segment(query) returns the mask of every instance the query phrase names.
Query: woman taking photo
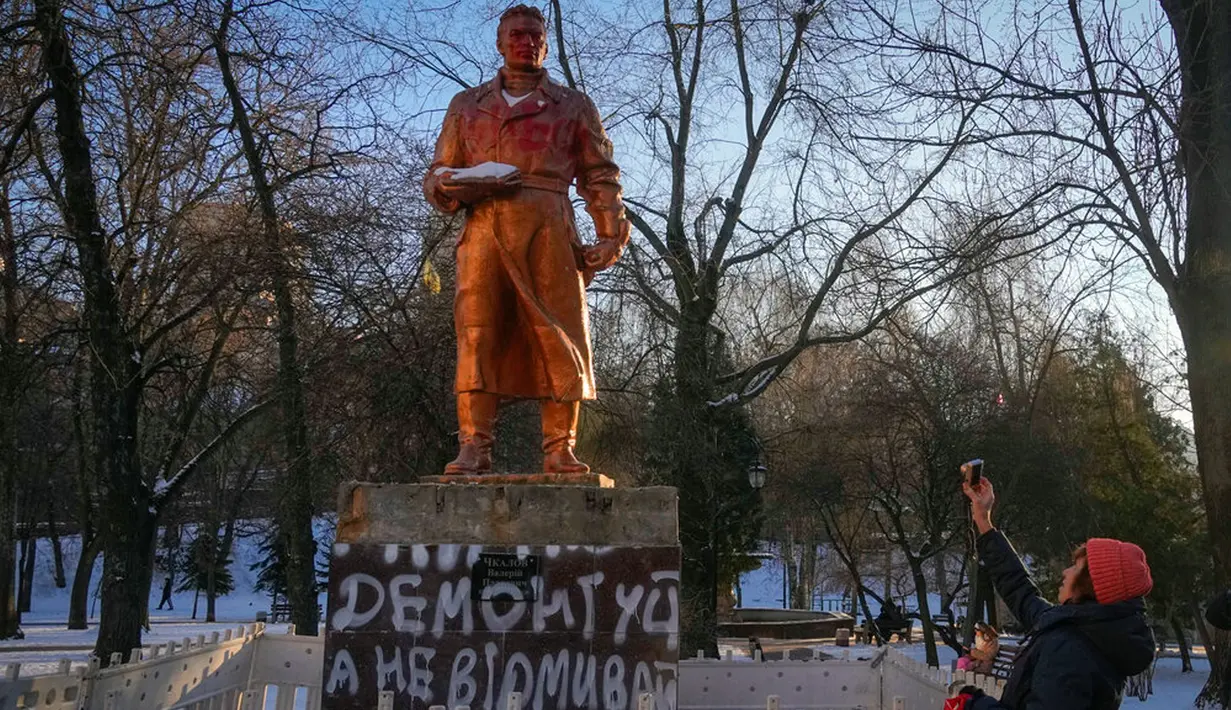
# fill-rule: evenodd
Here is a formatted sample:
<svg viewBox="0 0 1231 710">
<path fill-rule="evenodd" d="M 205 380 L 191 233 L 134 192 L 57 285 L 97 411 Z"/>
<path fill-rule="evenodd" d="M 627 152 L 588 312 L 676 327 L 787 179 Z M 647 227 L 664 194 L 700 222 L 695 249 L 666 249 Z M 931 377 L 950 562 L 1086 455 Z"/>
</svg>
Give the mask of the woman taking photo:
<svg viewBox="0 0 1231 710">
<path fill-rule="evenodd" d="M 1144 597 L 1152 589 L 1152 579 L 1143 551 L 1134 544 L 1103 538 L 1090 539 L 1073 554 L 1073 564 L 1064 571 L 1056 606 L 1044 599 L 1006 537 L 990 521 L 995 498 L 992 484 L 984 477 L 977 485 L 963 484 L 979 534 L 977 545 L 980 564 L 991 576 L 994 586 L 1022 626 L 1029 629 L 1024 647 L 1019 653 L 999 701 L 969 686 L 946 702 L 946 710 L 1115 710 L 1120 707 L 1126 679 L 1147 669 L 1153 661 L 1155 644 L 1144 614 Z"/>
</svg>

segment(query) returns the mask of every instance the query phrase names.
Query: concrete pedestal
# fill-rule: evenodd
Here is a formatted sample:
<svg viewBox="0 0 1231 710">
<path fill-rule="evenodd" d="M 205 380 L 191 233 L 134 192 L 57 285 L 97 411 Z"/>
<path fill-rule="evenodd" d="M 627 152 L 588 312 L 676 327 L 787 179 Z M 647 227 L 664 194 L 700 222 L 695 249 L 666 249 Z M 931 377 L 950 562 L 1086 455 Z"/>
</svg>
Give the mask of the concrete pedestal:
<svg viewBox="0 0 1231 710">
<path fill-rule="evenodd" d="M 635 708 L 640 693 L 653 693 L 657 709 L 675 708 L 679 641 L 679 551 L 676 489 L 667 488 L 626 489 L 543 485 L 405 485 L 347 484 L 340 493 L 338 536 L 331 563 L 324 666 L 323 709 L 374 710 L 383 691 L 393 691 L 393 709 L 469 706 L 473 710 L 506 710 L 509 693 L 521 693 L 523 708 Z"/>
</svg>

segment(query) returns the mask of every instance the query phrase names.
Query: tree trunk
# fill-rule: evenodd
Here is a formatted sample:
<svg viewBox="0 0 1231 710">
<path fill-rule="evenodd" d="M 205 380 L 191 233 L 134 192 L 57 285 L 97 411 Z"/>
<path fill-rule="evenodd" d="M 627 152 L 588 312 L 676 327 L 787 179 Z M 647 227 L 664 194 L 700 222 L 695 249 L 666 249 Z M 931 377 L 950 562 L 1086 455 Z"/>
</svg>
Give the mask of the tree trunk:
<svg viewBox="0 0 1231 710">
<path fill-rule="evenodd" d="M 718 571 L 717 534 L 712 526 L 708 549 L 709 555 L 708 566 L 713 576 L 707 585 L 707 606 L 714 611 L 715 637 L 715 646 L 711 649 L 707 649 L 707 656 L 711 651 L 715 658 L 719 655 L 716 644 L 718 619 L 717 618 L 719 588 Z"/>
<path fill-rule="evenodd" d="M 234 542 L 236 508 L 232 507 L 229 512 L 222 541 L 218 549 L 219 554 L 224 562 L 229 559 Z M 209 620 L 215 620 L 215 601 L 216 595 L 212 588 L 216 583 L 212 578 L 210 581 L 211 587 L 211 597 L 207 614 Z"/>
<path fill-rule="evenodd" d="M 4 304 L 4 314 L 0 336 L 0 639 L 10 638 L 17 633 L 20 621 L 16 590 L 15 530 L 16 522 L 16 484 L 19 464 L 17 439 L 19 368 L 17 290 L 18 292 L 15 236 L 9 205 L 8 187 L 6 183 L 0 186 L 0 291 Z"/>
<path fill-rule="evenodd" d="M 798 550 L 798 560 L 794 577 L 794 587 L 793 604 L 794 608 L 811 610 L 812 606 L 815 588 L 816 544 L 806 540 L 804 546 Z"/>
<path fill-rule="evenodd" d="M 976 625 L 984 607 L 983 593 L 984 588 L 981 582 L 982 575 L 978 564 L 972 564 L 970 568 L 970 575 L 967 610 L 962 629 L 962 645 L 967 648 L 973 648 L 975 637 Z"/>
<path fill-rule="evenodd" d="M 67 627 L 71 630 L 83 630 L 88 627 L 89 591 L 96 560 L 101 552 L 101 538 L 96 534 L 93 522 L 93 510 L 92 491 L 84 416 L 84 407 L 81 401 L 83 386 L 79 372 L 74 367 L 73 390 L 73 420 L 74 434 L 77 441 L 77 467 L 76 476 L 79 510 L 79 524 L 81 540 L 81 549 L 74 575 L 70 596 L 70 604 Z"/>
<path fill-rule="evenodd" d="M 944 552 L 936 554 L 933 559 L 935 583 L 940 597 L 940 607 L 937 611 L 942 614 L 951 610 L 952 600 L 950 596 L 948 574 L 946 567 L 946 557 Z"/>
<path fill-rule="evenodd" d="M 21 574 L 18 605 L 19 612 L 27 613 L 31 611 L 33 580 L 35 569 L 35 562 L 37 547 L 37 541 L 33 535 L 33 530 L 27 530 L 27 534 L 22 543 L 21 568 Z"/>
<path fill-rule="evenodd" d="M 215 622 L 215 610 L 217 574 L 219 546 L 216 533 L 216 526 L 211 523 L 209 528 L 210 532 L 208 543 L 206 566 L 206 600 L 207 604 L 206 615 L 206 622 Z M 195 601 L 194 603 L 194 619 L 195 617 Z"/>
<path fill-rule="evenodd" d="M 783 582 L 782 580 L 783 609 L 789 609 L 791 605 L 790 601 L 791 591 L 791 580 L 790 547 L 789 543 L 783 543 L 782 550 Z"/>
<path fill-rule="evenodd" d="M 843 555 L 839 554 L 853 579 L 858 606 L 863 615 L 865 628 L 871 630 L 878 646 L 888 641 L 881 636 L 879 630 L 872 623 L 874 617 L 871 613 L 867 598 L 866 589 L 862 582 L 862 576 L 853 555 Z"/>
<path fill-rule="evenodd" d="M 126 658 L 129 651 L 140 644 L 142 629 L 147 625 L 148 601 L 152 580 L 152 558 L 156 537 L 156 521 L 148 514 L 137 521 L 125 524 L 108 523 L 110 540 L 106 543 L 101 588 L 101 614 L 98 640 L 95 653 L 101 658 L 109 658 L 110 654 L 120 652 Z"/>
<path fill-rule="evenodd" d="M 939 667 L 939 662 L 935 639 L 935 634 L 928 602 L 928 586 L 924 570 L 923 561 L 907 552 L 907 560 L 911 570 L 914 581 L 918 612 L 922 626 L 927 665 L 935 668 Z"/>
<path fill-rule="evenodd" d="M 1226 708 L 1231 707 L 1231 684 L 1228 680 L 1231 676 L 1231 632 L 1213 629 L 1209 632 L 1210 642 L 1206 646 L 1210 667 L 1210 675 L 1198 698 L 1198 706 L 1204 708 L 1219 707 Z"/>
<path fill-rule="evenodd" d="M 1207 624 L 1203 613 L 1195 599 L 1190 599 L 1189 608 L 1199 636 L 1206 651 L 1210 666 L 1210 674 L 1197 700 L 1197 706 L 1204 709 L 1214 707 L 1230 707 L 1231 685 L 1219 681 L 1229 672 L 1228 666 L 1231 662 L 1231 654 L 1222 652 L 1231 640 L 1231 633 L 1221 632 Z"/>
<path fill-rule="evenodd" d="M 1177 615 L 1173 613 L 1169 615 L 1170 623 L 1178 644 L 1182 662 L 1182 673 L 1189 673 L 1193 672 L 1190 650 L 1187 638 L 1182 625 Z"/>
<path fill-rule="evenodd" d="M 15 478 L 7 475 L 9 467 L 5 462 L 0 462 L 0 639 L 10 638 L 16 635 L 20 627 L 21 611 L 17 567 L 14 551 L 16 542 L 14 538 L 16 502 L 13 494 Z"/>
<path fill-rule="evenodd" d="M 84 301 L 83 322 L 91 365 L 91 407 L 96 471 L 106 485 L 104 499 L 104 559 L 101 620 L 94 654 L 108 665 L 112 653 L 126 654 L 140 643 L 144 613 L 148 600 L 156 516 L 140 464 L 138 419 L 140 410 L 141 352 L 132 341 L 122 315 L 114 275 L 110 265 L 110 244 L 99 213 L 89 137 L 85 129 L 81 101 L 86 92 L 72 52 L 62 8 L 57 0 L 34 0 L 34 25 L 41 39 L 43 68 L 55 108 L 55 130 L 62 166 L 63 214 L 66 230 L 76 247 Z"/>
<path fill-rule="evenodd" d="M 990 575 L 982 575 L 980 579 L 980 583 L 983 589 L 983 597 L 985 601 L 986 609 L 986 619 L 989 626 L 998 629 L 1003 625 L 1000 619 L 1001 601 L 993 585 Z"/>
<path fill-rule="evenodd" d="M 164 526 L 161 543 L 165 561 L 166 575 L 172 579 L 172 586 L 174 590 L 176 569 L 179 564 L 179 555 L 182 539 L 182 530 L 180 525 L 168 523 Z"/>
<path fill-rule="evenodd" d="M 71 630 L 85 630 L 88 626 L 89 590 L 96 561 L 101 551 L 101 537 L 96 534 L 93 511 L 93 489 L 89 462 L 90 458 L 85 424 L 84 385 L 81 369 L 74 363 L 72 382 L 72 422 L 77 454 L 76 477 L 78 504 L 78 520 L 81 542 L 81 548 L 72 583 L 67 628 Z"/>
<path fill-rule="evenodd" d="M 278 397 L 281 405 L 286 473 L 277 516 L 279 534 L 283 536 L 284 566 L 292 621 L 298 634 L 316 635 L 319 621 L 315 572 L 316 546 L 312 528 L 314 509 L 312 496 L 314 475 L 308 433 L 302 366 L 298 354 L 297 310 L 292 285 L 294 268 L 284 246 L 285 232 L 278 215 L 273 191 L 249 120 L 247 108 L 231 67 L 227 33 L 233 11 L 233 1 L 227 0 L 223 8 L 219 28 L 214 37 L 214 47 L 223 84 L 230 100 L 233 123 L 239 135 L 261 212 L 264 244 L 267 250 L 271 286 L 277 312 L 276 330 L 279 356 L 277 378 Z"/>
<path fill-rule="evenodd" d="M 216 616 L 215 612 L 216 606 L 216 578 L 215 570 L 211 567 L 208 573 L 207 579 L 206 598 L 207 604 L 206 617 L 206 621 L 211 623 L 216 621 Z"/>
<path fill-rule="evenodd" d="M 881 634 L 879 630 L 872 624 L 874 617 L 871 613 L 864 587 L 861 581 L 857 581 L 856 586 L 859 607 L 864 617 L 864 627 L 871 630 L 878 646 L 885 644 L 887 641 Z"/>
<path fill-rule="evenodd" d="M 1231 287 L 1227 287 L 1220 300 L 1203 303 L 1202 298 L 1213 298 L 1215 291 L 1200 289 L 1188 294 L 1189 307 L 1185 317 L 1180 319 L 1187 351 L 1189 389 L 1192 406 L 1195 442 L 1198 455 L 1198 466 L 1203 482 L 1207 523 L 1216 558 L 1215 573 L 1219 583 L 1225 582 L 1227 570 L 1231 569 L 1231 398 L 1231 359 Z M 1200 696 L 1209 702 L 1204 707 L 1231 708 L 1228 696 L 1231 691 L 1231 648 L 1224 646 L 1228 634 L 1211 633 L 1213 646 L 1206 646 L 1212 672 Z M 1231 259 L 1231 247 L 1223 258 Z M 1231 232 L 1231 224 L 1222 225 Z M 1185 321 L 1194 324 L 1185 328 Z"/>
<path fill-rule="evenodd" d="M 71 630 L 83 630 L 88 628 L 89 594 L 93 572 L 98 556 L 102 552 L 101 538 L 94 535 L 88 535 L 83 529 L 82 540 L 82 551 L 77 563 L 72 584 L 67 628 Z"/>
<path fill-rule="evenodd" d="M 790 603 L 789 608 L 801 609 L 805 608 L 803 599 L 806 582 L 803 578 L 804 556 L 805 552 L 802 545 L 792 538 L 792 543 L 789 549 L 790 575 Z"/>
<path fill-rule="evenodd" d="M 825 531 L 841 561 L 846 568 L 851 578 L 857 598 L 858 608 L 863 612 L 865 628 L 872 630 L 878 646 L 885 641 L 872 623 L 873 619 L 867 600 L 867 596 L 859 567 L 858 557 L 853 549 L 844 549 L 844 544 L 840 542 L 841 536 L 834 533 L 837 529 L 836 520 L 830 511 L 822 510 L 822 521 L 825 527 Z"/>
<path fill-rule="evenodd" d="M 1231 194 L 1226 187 L 1231 184 L 1231 80 L 1231 3 L 1214 0 L 1161 0 L 1174 34 L 1181 75 L 1180 146 L 1187 191 L 1184 255 L 1171 290 L 1171 305 L 1185 343 L 1195 444 L 1211 541 L 1215 552 L 1218 582 L 1224 584 L 1231 565 L 1231 304 Z M 1231 707 L 1231 648 L 1227 648 L 1228 633 L 1214 633 L 1210 648 L 1211 673 L 1201 699 L 1224 708 Z"/>
<path fill-rule="evenodd" d="M 890 601 L 893 599 L 892 586 L 892 580 L 893 554 L 892 547 L 886 547 L 884 562 L 884 584 L 883 593 L 885 601 Z"/>
<path fill-rule="evenodd" d="M 4 456 L 7 461 L 0 461 L 0 639 L 12 638 L 17 632 L 20 621 L 16 590 L 16 562 L 14 553 L 15 543 L 13 533 L 15 525 L 15 478 L 13 470 L 15 463 L 10 461 L 12 457 Z M 0 429 L 8 428 L 4 423 L 0 423 Z"/>
<path fill-rule="evenodd" d="M 54 580 L 57 588 L 64 590 L 67 586 L 61 541 L 56 524 L 54 510 L 54 503 L 49 503 L 47 520 L 49 537 L 52 548 L 54 564 Z"/>
<path fill-rule="evenodd" d="M 672 460 L 674 485 L 693 494 L 680 500 L 680 534 L 682 548 L 681 593 L 689 598 L 688 611 L 681 619 L 681 655 L 691 656 L 698 650 L 704 650 L 708 656 L 717 656 L 717 610 L 708 588 L 718 577 L 713 556 L 700 553 L 708 542 L 711 520 L 719 495 L 712 479 L 711 457 L 712 443 L 708 434 L 713 415 L 708 405 L 712 372 L 707 344 L 706 315 L 697 299 L 681 306 L 681 322 L 673 344 L 672 372 L 676 405 L 683 414 L 673 430 L 679 443 Z"/>
</svg>

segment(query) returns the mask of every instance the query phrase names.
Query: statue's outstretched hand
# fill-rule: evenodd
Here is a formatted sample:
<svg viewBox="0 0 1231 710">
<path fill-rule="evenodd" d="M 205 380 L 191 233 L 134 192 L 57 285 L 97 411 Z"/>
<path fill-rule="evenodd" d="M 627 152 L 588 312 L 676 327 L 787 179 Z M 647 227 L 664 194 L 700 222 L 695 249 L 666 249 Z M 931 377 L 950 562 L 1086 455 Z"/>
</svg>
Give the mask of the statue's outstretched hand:
<svg viewBox="0 0 1231 710">
<path fill-rule="evenodd" d="M 596 244 L 586 247 L 584 251 L 585 270 L 593 272 L 601 271 L 611 267 L 619 259 L 624 247 L 614 239 L 601 239 Z"/>
<path fill-rule="evenodd" d="M 467 205 L 474 205 L 489 197 L 510 193 L 520 189 L 522 181 L 519 170 L 497 177 L 488 177 L 461 180 L 455 179 L 451 173 L 446 174 L 439 180 L 438 187 L 439 191 L 446 196 Z"/>
<path fill-rule="evenodd" d="M 466 205 L 472 205 L 484 198 L 485 192 L 480 186 L 470 183 L 462 183 L 454 181 L 446 177 L 438 182 L 437 190 L 446 197 Z"/>
</svg>

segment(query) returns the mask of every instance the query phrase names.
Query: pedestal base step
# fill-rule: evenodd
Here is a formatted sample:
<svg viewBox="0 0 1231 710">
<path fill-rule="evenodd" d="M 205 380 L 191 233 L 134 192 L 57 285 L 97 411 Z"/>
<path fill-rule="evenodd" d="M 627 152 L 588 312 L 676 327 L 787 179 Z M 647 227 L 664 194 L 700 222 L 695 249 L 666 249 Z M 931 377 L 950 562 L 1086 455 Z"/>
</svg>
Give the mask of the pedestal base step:
<svg viewBox="0 0 1231 710">
<path fill-rule="evenodd" d="M 664 487 L 636 488 L 602 487 L 598 485 L 506 485 L 496 476 L 484 476 L 478 484 L 431 483 L 403 484 L 348 483 L 339 489 L 337 543 L 512 545 L 678 545 L 677 489 Z M 534 476 L 526 475 L 509 477 L 529 481 Z"/>
</svg>

